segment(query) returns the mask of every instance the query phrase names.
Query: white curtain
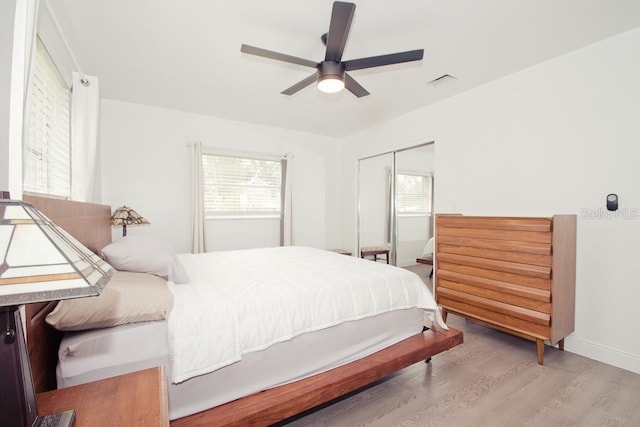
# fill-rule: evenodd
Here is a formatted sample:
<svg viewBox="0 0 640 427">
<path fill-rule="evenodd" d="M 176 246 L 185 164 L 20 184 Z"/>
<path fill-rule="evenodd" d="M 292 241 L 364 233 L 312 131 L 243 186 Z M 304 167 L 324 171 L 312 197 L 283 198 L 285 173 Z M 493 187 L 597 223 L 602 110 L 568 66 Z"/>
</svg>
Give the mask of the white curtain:
<svg viewBox="0 0 640 427">
<path fill-rule="evenodd" d="M 293 245 L 292 224 L 292 195 L 291 176 L 293 155 L 285 155 L 281 161 L 282 167 L 282 188 L 281 219 L 280 242 L 281 246 L 289 246 Z"/>
<path fill-rule="evenodd" d="M 206 252 L 205 229 L 204 201 L 203 182 L 202 147 L 201 142 L 194 142 L 191 146 L 192 176 L 192 185 L 193 189 L 192 194 L 193 235 L 192 253 L 201 253 Z"/>
<path fill-rule="evenodd" d="M 71 110 L 70 124 L 71 130 L 71 168 L 72 172 L 71 183 L 71 196 L 72 200 L 84 202 L 92 202 L 97 201 L 96 187 L 97 175 L 99 171 L 97 160 L 98 144 L 99 114 L 100 99 L 98 78 L 73 72 L 72 77 Z"/>
</svg>

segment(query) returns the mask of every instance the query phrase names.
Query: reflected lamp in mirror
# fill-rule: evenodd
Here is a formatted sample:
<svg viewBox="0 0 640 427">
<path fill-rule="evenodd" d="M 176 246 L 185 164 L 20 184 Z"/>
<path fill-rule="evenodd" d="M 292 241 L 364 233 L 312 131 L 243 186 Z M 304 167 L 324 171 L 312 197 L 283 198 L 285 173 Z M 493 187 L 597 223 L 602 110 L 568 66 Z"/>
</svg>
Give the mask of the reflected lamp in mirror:
<svg viewBox="0 0 640 427">
<path fill-rule="evenodd" d="M 132 208 L 127 206 L 123 206 L 116 209 L 112 214 L 111 219 L 111 223 L 113 227 L 119 226 L 123 226 L 123 237 L 127 235 L 127 225 L 136 225 L 149 224 L 149 222 Z"/>
<path fill-rule="evenodd" d="M 38 418 L 33 382 L 20 312 L 21 304 L 99 295 L 114 273 L 112 267 L 28 203 L 0 198 L 0 327 L 2 331 L 2 340 L 0 344 L 0 418 L 3 426 L 31 426 L 38 422 L 48 422 L 55 418 L 62 423 L 50 425 L 71 425 L 75 414 L 71 411 Z"/>
</svg>

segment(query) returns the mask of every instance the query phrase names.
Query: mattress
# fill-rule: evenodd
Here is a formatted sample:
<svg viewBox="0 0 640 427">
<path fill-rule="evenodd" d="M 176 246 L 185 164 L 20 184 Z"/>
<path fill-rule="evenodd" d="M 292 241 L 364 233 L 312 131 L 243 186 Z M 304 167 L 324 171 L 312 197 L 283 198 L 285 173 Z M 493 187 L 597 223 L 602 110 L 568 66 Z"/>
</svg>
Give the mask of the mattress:
<svg viewBox="0 0 640 427">
<path fill-rule="evenodd" d="M 404 269 L 313 248 L 291 246 L 198 254 L 181 254 L 179 258 L 190 279 L 189 284 L 167 283 L 174 296 L 174 305 L 168 319 L 172 382 L 177 383 L 237 362 L 249 354 L 291 339 L 301 334 L 392 311 L 413 308 L 424 309 L 436 325 L 446 329 L 433 297 L 418 275 Z"/>
<path fill-rule="evenodd" d="M 168 380 L 169 414 L 171 419 L 183 417 L 271 387 L 308 377 L 345 364 L 376 352 L 420 332 L 424 323 L 424 310 L 417 308 L 411 308 L 382 313 L 374 316 L 346 322 L 328 328 L 301 334 L 290 340 L 274 344 L 265 349 L 244 355 L 240 361 L 206 374 L 175 384 Z M 60 347 L 57 371 L 58 387 L 62 388 L 164 364 L 166 372 L 170 373 L 171 365 L 169 354 L 167 322 L 145 322 L 89 331 L 66 333 Z"/>
</svg>

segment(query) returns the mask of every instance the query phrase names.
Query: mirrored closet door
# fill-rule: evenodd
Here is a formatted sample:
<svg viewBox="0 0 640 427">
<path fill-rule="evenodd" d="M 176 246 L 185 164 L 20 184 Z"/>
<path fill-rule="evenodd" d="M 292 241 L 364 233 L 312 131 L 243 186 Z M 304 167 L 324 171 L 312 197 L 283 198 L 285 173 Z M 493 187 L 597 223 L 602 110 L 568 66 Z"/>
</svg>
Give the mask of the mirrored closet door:
<svg viewBox="0 0 640 427">
<path fill-rule="evenodd" d="M 358 183 L 358 203 L 359 247 L 357 253 L 363 256 L 373 259 L 388 259 L 392 263 L 392 255 L 391 251 L 394 226 L 391 222 L 393 217 L 391 210 L 393 205 L 392 200 L 392 174 L 394 159 L 393 152 L 359 160 Z"/>
<path fill-rule="evenodd" d="M 433 234 L 433 165 L 434 143 L 430 143 L 360 159 L 358 173 L 358 254 L 369 259 L 392 264 L 400 266 L 413 265 L 418 257 L 422 256 L 428 241 Z"/>
</svg>

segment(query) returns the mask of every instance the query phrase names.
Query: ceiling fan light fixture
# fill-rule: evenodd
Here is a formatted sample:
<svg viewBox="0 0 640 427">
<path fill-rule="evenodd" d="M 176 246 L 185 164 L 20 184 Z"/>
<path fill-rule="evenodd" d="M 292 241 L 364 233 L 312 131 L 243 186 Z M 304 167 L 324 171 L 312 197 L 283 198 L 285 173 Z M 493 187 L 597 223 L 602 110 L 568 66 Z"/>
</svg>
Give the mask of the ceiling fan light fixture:
<svg viewBox="0 0 640 427">
<path fill-rule="evenodd" d="M 344 64 L 333 61 L 322 61 L 317 68 L 317 86 L 319 90 L 325 93 L 335 93 L 339 92 L 345 88 L 345 68 Z"/>
<path fill-rule="evenodd" d="M 335 93 L 339 92 L 345 88 L 345 84 L 343 79 L 338 76 L 334 75 L 329 75 L 331 76 L 326 76 L 319 79 L 317 83 L 317 86 L 319 90 L 325 93 Z"/>
</svg>

